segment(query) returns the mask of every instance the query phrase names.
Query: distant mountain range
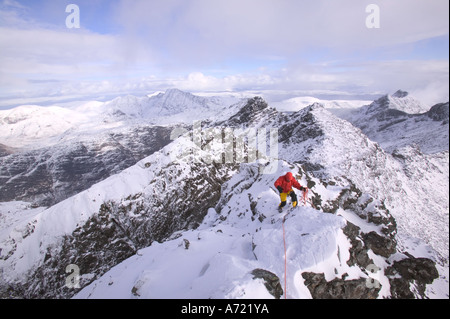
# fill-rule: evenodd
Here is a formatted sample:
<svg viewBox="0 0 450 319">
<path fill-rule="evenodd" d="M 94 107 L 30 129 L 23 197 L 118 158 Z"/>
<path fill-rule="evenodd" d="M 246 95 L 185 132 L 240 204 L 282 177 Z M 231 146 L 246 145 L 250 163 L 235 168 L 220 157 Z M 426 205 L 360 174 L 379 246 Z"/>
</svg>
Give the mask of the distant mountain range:
<svg viewBox="0 0 450 319">
<path fill-rule="evenodd" d="M 0 296 L 24 298 L 407 298 L 448 298 L 449 102 L 426 107 L 401 89 L 365 105 L 347 102 L 299 104 L 296 111 L 292 100 L 274 108 L 261 98 L 201 97 L 174 89 L 157 95 L 141 97 L 125 96 L 105 103 L 93 102 L 70 108 L 25 106 L 0 113 Z M 279 196 L 273 185 L 275 179 L 290 170 L 301 184 L 308 187 L 307 201 L 295 209 L 278 212 Z M 75 277 L 66 270 L 69 265 L 80 275 Z"/>
</svg>

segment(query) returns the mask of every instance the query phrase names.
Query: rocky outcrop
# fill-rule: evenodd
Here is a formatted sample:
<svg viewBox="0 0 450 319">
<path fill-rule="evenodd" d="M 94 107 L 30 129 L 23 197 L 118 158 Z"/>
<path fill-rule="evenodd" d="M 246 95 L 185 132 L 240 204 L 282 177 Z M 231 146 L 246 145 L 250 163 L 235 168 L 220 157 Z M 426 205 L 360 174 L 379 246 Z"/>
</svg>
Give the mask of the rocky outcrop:
<svg viewBox="0 0 450 319">
<path fill-rule="evenodd" d="M 395 239 L 392 239 L 381 235 L 373 231 L 366 234 L 362 234 L 362 237 L 368 248 L 372 250 L 376 254 L 387 258 L 396 252 L 396 243 Z"/>
<path fill-rule="evenodd" d="M 449 102 L 445 102 L 447 103 L 439 103 L 433 106 L 426 114 L 429 117 L 435 121 L 442 121 L 444 125 L 449 123 Z"/>
<path fill-rule="evenodd" d="M 389 279 L 391 294 L 392 298 L 400 299 L 427 298 L 425 294 L 426 285 L 433 283 L 433 281 L 439 277 L 439 274 L 433 261 L 427 258 L 417 258 L 410 256 L 411 257 L 398 261 L 394 261 L 393 265 L 386 269 L 385 273 Z"/>
<path fill-rule="evenodd" d="M 283 294 L 283 290 L 281 286 L 279 277 L 273 273 L 269 271 L 263 269 L 257 268 L 250 273 L 254 276 L 253 279 L 262 279 L 264 280 L 264 284 L 269 293 L 277 299 L 281 299 L 280 298 Z"/>
<path fill-rule="evenodd" d="M 243 126 L 248 127 L 256 124 L 259 125 L 262 117 L 268 117 L 273 116 L 278 113 L 276 110 L 270 107 L 265 100 L 260 97 L 253 97 L 255 98 L 248 99 L 247 103 L 235 114 L 225 121 L 216 123 L 216 125 L 222 126 L 233 127 L 239 127 Z"/>
<path fill-rule="evenodd" d="M 93 140 L 64 143 L 50 147 L 0 157 L 0 201 L 8 201 L 17 200 L 32 201 L 39 206 L 51 206 L 63 200 L 88 188 L 94 184 L 133 165 L 143 158 L 159 150 L 166 145 L 171 142 L 170 135 L 173 127 L 145 126 L 139 126 L 125 131 L 111 132 Z"/>
<path fill-rule="evenodd" d="M 312 298 L 317 299 L 377 299 L 381 287 L 372 287 L 376 285 L 367 284 L 367 280 L 363 278 L 352 280 L 348 280 L 337 278 L 327 282 L 323 273 L 317 273 L 305 272 L 301 274 L 305 280 L 304 282 L 311 294 Z"/>
<path fill-rule="evenodd" d="M 154 241 L 164 242 L 180 230 L 195 229 L 201 224 L 208 210 L 214 206 L 218 219 L 225 219 L 237 202 L 230 202 L 231 196 L 243 193 L 262 180 L 257 166 L 246 166 L 239 163 L 226 164 L 197 160 L 180 161 L 167 150 L 161 153 L 164 160 L 157 159 L 139 164 L 151 177 L 142 184 L 142 190 L 103 202 L 84 224 L 74 226 L 64 237 L 43 250 L 45 256 L 31 270 L 25 283 L 9 283 L 0 289 L 1 297 L 43 298 L 69 298 L 78 290 L 68 289 L 65 283 L 67 265 L 76 265 L 81 269 L 80 287 L 85 286 L 125 259 L 137 253 L 139 249 L 150 246 Z M 289 167 L 297 166 L 301 178 L 305 176 L 310 190 L 311 202 L 320 214 L 345 212 L 351 215 L 342 230 L 350 243 L 348 260 L 340 260 L 341 265 L 359 268 L 362 278 L 347 280 L 345 274 L 328 282 L 323 273 L 303 272 L 302 277 L 313 298 L 377 298 L 381 288 L 363 276 L 378 257 L 390 264 L 389 258 L 397 253 L 397 224 L 382 200 L 361 191 L 364 187 L 360 186 L 343 173 L 359 171 L 360 165 L 348 170 L 332 171 L 342 175 L 332 177 L 319 173 L 325 169 L 318 160 L 313 161 L 309 156 L 320 147 L 319 143 L 336 135 L 339 128 L 327 133 L 325 124 L 319 125 L 316 111 L 322 112 L 319 104 L 289 116 L 275 112 L 260 98 L 254 98 L 226 122 L 218 123 L 231 127 L 260 127 L 271 124 L 279 127 L 279 144 L 283 146 Z M 100 144 L 75 144 L 65 152 L 29 153 L 26 157 L 0 156 L 0 164 L 9 161 L 14 165 L 0 165 L 0 192 L 3 196 L 17 199 L 34 198 L 43 203 L 51 203 L 89 186 L 96 181 L 122 169 L 148 153 L 160 148 L 170 141 L 171 127 L 145 128 L 130 135 L 115 133 Z M 389 279 L 392 298 L 424 297 L 426 286 L 438 276 L 433 260 L 410 257 L 393 263 L 384 273 Z M 369 143 L 362 133 L 351 130 L 340 145 L 352 140 L 354 134 L 360 134 L 360 143 L 355 144 L 351 152 L 358 153 L 368 145 L 374 150 L 359 158 L 362 166 L 371 174 L 361 177 L 364 181 L 378 178 L 386 156 L 378 146 Z M 243 209 L 237 213 L 243 217 L 247 211 L 252 221 L 267 222 L 265 205 L 258 205 L 263 199 L 249 194 L 241 202 Z M 251 272 L 255 279 L 262 279 L 267 290 L 277 299 L 284 294 L 278 276 L 259 267 Z M 213 140 L 202 140 L 201 151 L 213 150 L 212 143 L 223 143 Z M 35 231 L 31 223 L 22 238 Z M 7 260 L 16 251 L 14 246 L 3 259 Z M 139 285 L 135 285 L 131 294 L 139 296 Z M 335 119 L 327 117 L 325 123 L 330 127 Z M 355 162 L 350 154 L 344 164 Z M 190 253 L 189 242 L 184 241 L 184 248 Z M 262 187 L 272 195 L 267 182 Z M 321 195 L 329 200 L 322 200 L 320 192 L 323 188 L 328 190 Z M 240 177 L 233 178 L 240 165 Z M 134 186 L 134 180 L 123 179 Z M 330 200 L 330 194 L 339 194 Z"/>
<path fill-rule="evenodd" d="M 366 269 L 369 265 L 373 264 L 373 260 L 368 256 L 368 248 L 365 244 L 360 235 L 360 228 L 357 226 L 349 222 L 348 221 L 346 225 L 343 229 L 344 234 L 347 236 L 351 244 L 349 251 L 350 255 L 349 259 L 346 261 L 349 266 L 356 265 L 362 269 Z"/>
<path fill-rule="evenodd" d="M 182 161 L 178 163 L 170 163 L 161 170 L 155 171 L 155 177 L 147 187 L 148 191 L 131 195 L 118 201 L 109 201 L 102 204 L 98 212 L 77 228 L 69 235 L 64 236 L 60 241 L 48 247 L 42 263 L 30 273 L 26 283 L 8 283 L 7 295 L 22 298 L 68 298 L 80 290 L 66 287 L 66 279 L 68 275 L 65 270 L 68 265 L 76 265 L 83 275 L 80 279 L 80 288 L 85 286 L 125 259 L 135 254 L 139 249 L 150 246 L 154 241 L 161 242 L 165 241 L 177 231 L 198 228 L 210 207 L 214 207 L 221 195 L 221 187 L 232 174 L 235 165 L 209 165 L 202 163 L 187 163 Z M 151 165 L 145 169 L 152 170 Z"/>
</svg>

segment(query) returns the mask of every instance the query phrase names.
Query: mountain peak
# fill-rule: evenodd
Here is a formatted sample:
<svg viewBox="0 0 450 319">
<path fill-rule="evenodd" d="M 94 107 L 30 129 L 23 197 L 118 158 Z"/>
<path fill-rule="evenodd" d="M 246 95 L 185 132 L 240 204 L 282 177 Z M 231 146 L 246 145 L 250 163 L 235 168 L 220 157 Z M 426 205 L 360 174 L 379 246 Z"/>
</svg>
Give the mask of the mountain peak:
<svg viewBox="0 0 450 319">
<path fill-rule="evenodd" d="M 165 91 L 164 95 L 169 97 L 174 96 L 180 95 L 184 96 L 188 95 L 187 96 L 193 95 L 191 93 L 183 91 L 179 89 L 175 88 L 170 88 Z"/>
<path fill-rule="evenodd" d="M 392 96 L 398 98 L 403 98 L 409 95 L 410 94 L 406 91 L 404 91 L 400 89 L 396 91 Z"/>
<path fill-rule="evenodd" d="M 312 111 L 320 109 L 324 109 L 325 108 L 323 104 L 319 102 L 314 102 L 314 103 L 308 106 L 307 109 L 308 111 Z"/>
<path fill-rule="evenodd" d="M 239 111 L 232 116 L 226 121 L 228 125 L 234 126 L 238 125 L 250 125 L 256 121 L 264 114 L 268 115 L 269 114 L 276 113 L 275 109 L 269 107 L 268 103 L 261 97 L 257 96 L 249 98 L 245 104 L 239 109 Z"/>
<path fill-rule="evenodd" d="M 401 90 L 397 90 L 394 94 L 391 95 L 387 94 L 374 101 L 369 107 L 368 110 L 370 112 L 383 112 L 387 110 L 395 110 L 400 111 L 407 114 L 418 114 L 427 112 L 429 109 L 429 107 L 425 105 L 405 91 Z"/>
</svg>

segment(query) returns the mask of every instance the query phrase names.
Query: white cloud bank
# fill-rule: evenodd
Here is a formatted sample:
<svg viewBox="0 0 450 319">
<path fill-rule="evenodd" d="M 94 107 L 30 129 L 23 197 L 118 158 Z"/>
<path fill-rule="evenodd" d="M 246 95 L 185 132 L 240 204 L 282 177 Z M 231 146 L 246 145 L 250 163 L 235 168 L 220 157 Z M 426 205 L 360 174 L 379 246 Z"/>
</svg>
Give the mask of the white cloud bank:
<svg viewBox="0 0 450 319">
<path fill-rule="evenodd" d="M 448 100 L 449 75 L 448 48 L 437 47 L 444 53 L 428 51 L 420 56 L 410 57 L 420 41 L 448 37 L 449 19 L 447 0 L 383 0 L 375 1 L 343 0 L 337 1 L 325 0 L 309 1 L 287 0 L 187 0 L 150 1 L 146 0 L 118 0 L 109 2 L 110 10 L 92 9 L 87 2 L 80 1 L 81 29 L 65 29 L 64 22 L 67 13 L 61 12 L 61 25 L 50 25 L 38 20 L 23 2 L 8 0 L 0 4 L 0 108 L 35 101 L 45 101 L 108 96 L 131 93 L 143 94 L 172 87 L 193 91 L 268 91 L 356 94 L 391 93 L 400 88 L 411 91 L 429 104 Z M 83 14 L 97 15 L 108 14 L 107 18 L 117 31 L 108 33 L 99 33 L 93 24 L 90 30 L 83 27 Z M 380 9 L 380 29 L 368 29 L 365 23 L 368 13 L 364 10 L 369 3 L 376 3 Z"/>
</svg>

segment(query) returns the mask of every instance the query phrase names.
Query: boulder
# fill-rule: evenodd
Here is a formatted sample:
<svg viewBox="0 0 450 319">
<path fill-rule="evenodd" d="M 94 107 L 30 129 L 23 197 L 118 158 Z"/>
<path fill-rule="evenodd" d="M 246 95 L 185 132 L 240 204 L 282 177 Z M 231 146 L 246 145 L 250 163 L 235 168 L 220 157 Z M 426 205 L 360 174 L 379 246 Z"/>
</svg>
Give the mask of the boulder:
<svg viewBox="0 0 450 319">
<path fill-rule="evenodd" d="M 281 295 L 283 295 L 283 290 L 280 283 L 279 277 L 273 273 L 269 271 L 263 269 L 257 268 L 250 273 L 254 276 L 253 279 L 262 279 L 264 280 L 264 284 L 270 294 L 274 296 L 276 299 L 280 299 Z"/>
<path fill-rule="evenodd" d="M 339 278 L 336 278 L 328 282 L 325 278 L 324 273 L 303 272 L 302 276 L 305 280 L 304 282 L 310 292 L 313 299 L 376 299 L 382 286 L 378 285 L 371 285 L 367 283 L 367 279 L 363 278 L 351 280 L 347 280 Z"/>
<path fill-rule="evenodd" d="M 385 274 L 388 276 L 391 288 L 391 297 L 397 299 L 412 299 L 416 297 L 413 292 L 417 291 L 417 297 L 422 298 L 426 298 L 425 292 L 427 284 L 430 284 L 440 276 L 434 262 L 427 258 L 416 258 L 410 255 L 410 257 L 399 261 L 395 261 L 392 266 L 386 269 Z M 412 285 L 417 289 L 410 289 Z"/>
</svg>

